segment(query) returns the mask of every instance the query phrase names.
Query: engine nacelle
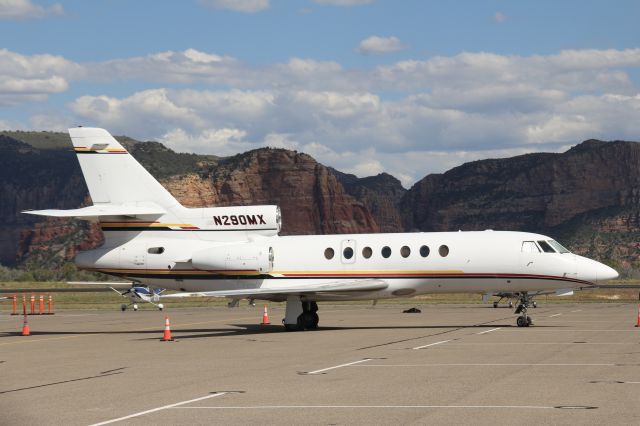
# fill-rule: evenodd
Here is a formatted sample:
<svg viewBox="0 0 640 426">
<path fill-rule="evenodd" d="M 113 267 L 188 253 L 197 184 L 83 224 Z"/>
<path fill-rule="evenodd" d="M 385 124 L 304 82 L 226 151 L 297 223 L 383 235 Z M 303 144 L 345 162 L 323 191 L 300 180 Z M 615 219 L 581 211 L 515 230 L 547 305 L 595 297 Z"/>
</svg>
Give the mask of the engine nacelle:
<svg viewBox="0 0 640 426">
<path fill-rule="evenodd" d="M 273 261 L 274 257 L 272 247 L 250 243 L 231 245 L 210 248 L 199 251 L 193 254 L 191 261 L 194 268 L 202 270 L 213 271 L 224 273 L 236 272 L 241 273 L 270 273 L 273 269 Z"/>
</svg>

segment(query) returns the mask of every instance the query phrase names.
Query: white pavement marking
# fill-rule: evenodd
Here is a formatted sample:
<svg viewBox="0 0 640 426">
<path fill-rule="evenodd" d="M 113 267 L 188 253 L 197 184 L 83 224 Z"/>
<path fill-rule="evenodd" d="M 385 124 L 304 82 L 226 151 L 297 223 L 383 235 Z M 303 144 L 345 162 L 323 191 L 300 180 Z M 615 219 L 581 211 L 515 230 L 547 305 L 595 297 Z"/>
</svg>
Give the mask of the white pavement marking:
<svg viewBox="0 0 640 426">
<path fill-rule="evenodd" d="M 580 309 L 576 310 L 571 311 L 571 313 L 575 313 L 583 311 Z"/>
<path fill-rule="evenodd" d="M 491 332 L 496 331 L 501 329 L 501 327 L 497 327 L 499 328 L 496 328 L 484 331 L 477 333 L 475 334 L 481 335 L 486 334 Z"/>
<path fill-rule="evenodd" d="M 335 369 L 353 365 L 369 361 L 372 360 L 368 358 L 360 360 L 335 366 L 322 369 L 309 372 L 305 373 L 308 375 L 316 374 L 327 371 Z"/>
<path fill-rule="evenodd" d="M 270 405 L 266 406 L 205 406 L 183 407 L 173 407 L 177 409 L 216 409 L 220 410 L 229 409 L 372 409 L 376 408 L 389 409 L 451 409 L 554 409 L 557 407 L 549 406 L 525 406 L 503 405 L 488 405 L 484 406 L 476 405 Z"/>
<path fill-rule="evenodd" d="M 179 406 L 207 399 L 218 397 L 227 394 L 227 392 L 218 392 L 202 397 L 189 400 L 167 405 L 133 414 L 126 416 L 97 423 L 90 425 L 91 426 L 97 426 L 109 424 L 125 420 L 155 412 L 171 408 L 179 407 Z"/>
<path fill-rule="evenodd" d="M 518 342 L 517 344 L 518 346 L 525 345 L 638 345 L 634 342 Z M 462 342 L 458 343 L 453 343 L 450 345 L 489 345 L 493 346 L 498 345 L 508 345 L 512 346 L 515 344 L 512 342 L 471 342 L 465 343 Z"/>
<path fill-rule="evenodd" d="M 552 330 L 555 332 L 560 332 L 564 331 L 569 332 L 608 332 L 606 333 L 613 332 L 631 332 L 638 333 L 640 330 L 640 328 L 618 329 L 588 329 L 566 328 L 557 328 Z M 538 330 L 542 331 L 545 329 L 539 328 Z"/>
<path fill-rule="evenodd" d="M 559 313 L 557 314 L 552 315 L 548 316 L 551 317 L 549 318 L 559 316 L 563 314 Z"/>
<path fill-rule="evenodd" d="M 452 341 L 450 340 L 444 340 L 446 341 L 441 341 L 432 343 L 425 345 L 412 348 L 412 349 L 417 350 L 425 348 L 442 344 Z"/>
<path fill-rule="evenodd" d="M 618 364 L 608 363 L 580 363 L 576 364 L 566 363 L 436 363 L 432 364 L 370 364 L 358 366 L 359 367 L 430 367 L 453 366 L 531 366 L 540 366 L 544 367 L 549 366 L 615 366 Z"/>
</svg>

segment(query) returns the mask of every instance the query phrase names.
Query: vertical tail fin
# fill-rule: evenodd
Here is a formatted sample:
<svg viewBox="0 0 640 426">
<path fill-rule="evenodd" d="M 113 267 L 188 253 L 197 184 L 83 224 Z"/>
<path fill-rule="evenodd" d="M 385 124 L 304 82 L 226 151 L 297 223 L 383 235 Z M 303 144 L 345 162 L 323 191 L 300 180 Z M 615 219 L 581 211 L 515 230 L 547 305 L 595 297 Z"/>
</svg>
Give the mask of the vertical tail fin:
<svg viewBox="0 0 640 426">
<path fill-rule="evenodd" d="M 134 204 L 148 202 L 152 202 L 166 209 L 172 208 L 180 205 L 176 199 L 145 169 L 139 164 L 133 156 L 104 129 L 79 127 L 69 129 L 69 133 L 87 185 L 94 204 Z"/>
</svg>

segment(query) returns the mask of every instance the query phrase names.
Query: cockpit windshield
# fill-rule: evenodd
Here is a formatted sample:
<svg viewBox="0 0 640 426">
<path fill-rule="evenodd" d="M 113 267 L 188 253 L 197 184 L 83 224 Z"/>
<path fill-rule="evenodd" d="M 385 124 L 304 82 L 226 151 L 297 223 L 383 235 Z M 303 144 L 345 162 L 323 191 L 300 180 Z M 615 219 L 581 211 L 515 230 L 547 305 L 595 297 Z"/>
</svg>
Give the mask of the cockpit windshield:
<svg viewBox="0 0 640 426">
<path fill-rule="evenodd" d="M 570 251 L 555 240 L 548 240 L 547 242 L 559 253 L 570 253 Z"/>
<path fill-rule="evenodd" d="M 547 253 L 569 253 L 571 252 L 555 240 L 539 240 L 537 241 L 523 241 L 521 251 L 524 253 L 538 253 L 542 252 Z"/>
<path fill-rule="evenodd" d="M 543 240 L 539 241 L 537 241 L 538 244 L 543 251 L 543 252 L 548 253 L 555 253 L 556 251 L 552 248 L 550 244 Z"/>
</svg>

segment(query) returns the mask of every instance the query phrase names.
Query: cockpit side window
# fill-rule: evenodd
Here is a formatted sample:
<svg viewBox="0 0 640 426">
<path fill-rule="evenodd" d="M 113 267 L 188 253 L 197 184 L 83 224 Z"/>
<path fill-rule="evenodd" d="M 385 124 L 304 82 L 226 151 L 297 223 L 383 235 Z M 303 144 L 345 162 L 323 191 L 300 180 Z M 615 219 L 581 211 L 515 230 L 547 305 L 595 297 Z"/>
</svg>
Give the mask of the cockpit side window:
<svg viewBox="0 0 640 426">
<path fill-rule="evenodd" d="M 539 243 L 538 244 L 542 249 L 545 253 L 555 253 L 555 251 L 546 241 L 542 240 L 537 242 Z"/>
<path fill-rule="evenodd" d="M 524 253 L 538 253 L 541 251 L 540 250 L 534 241 L 523 241 L 521 251 Z"/>
<path fill-rule="evenodd" d="M 570 251 L 555 240 L 549 240 L 547 241 L 557 252 L 562 253 L 570 253 Z"/>
</svg>

